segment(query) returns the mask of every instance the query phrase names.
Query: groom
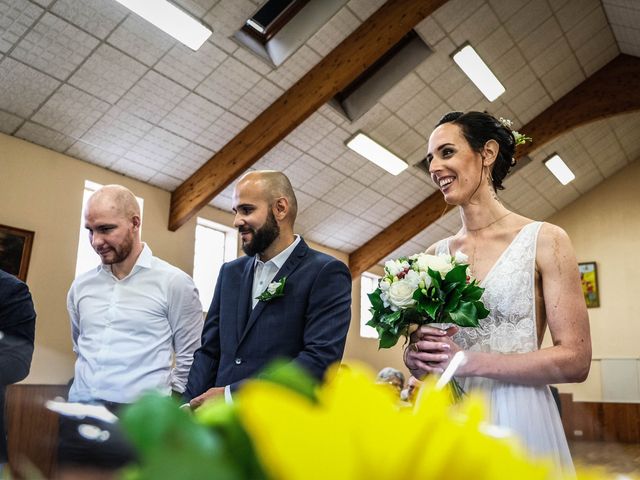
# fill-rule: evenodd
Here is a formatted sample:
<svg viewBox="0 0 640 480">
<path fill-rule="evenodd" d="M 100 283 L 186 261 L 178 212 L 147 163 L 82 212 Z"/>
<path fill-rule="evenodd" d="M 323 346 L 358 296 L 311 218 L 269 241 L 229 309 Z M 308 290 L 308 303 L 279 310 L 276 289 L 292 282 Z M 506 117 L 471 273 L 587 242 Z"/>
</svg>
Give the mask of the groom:
<svg viewBox="0 0 640 480">
<path fill-rule="evenodd" d="M 241 176 L 233 195 L 234 225 L 239 231 L 246 256 L 225 264 L 221 268 L 214 295 L 204 326 L 201 346 L 195 353 L 185 393 L 192 408 L 197 408 L 206 400 L 222 394 L 230 401 L 232 392 L 246 379 L 256 374 L 277 357 L 290 359 L 316 378 L 321 379 L 327 367 L 342 357 L 350 321 L 351 281 L 349 270 L 341 261 L 309 248 L 301 237 L 293 233 L 297 207 L 297 201 L 289 180 L 283 173 L 275 171 L 254 171 Z"/>
</svg>

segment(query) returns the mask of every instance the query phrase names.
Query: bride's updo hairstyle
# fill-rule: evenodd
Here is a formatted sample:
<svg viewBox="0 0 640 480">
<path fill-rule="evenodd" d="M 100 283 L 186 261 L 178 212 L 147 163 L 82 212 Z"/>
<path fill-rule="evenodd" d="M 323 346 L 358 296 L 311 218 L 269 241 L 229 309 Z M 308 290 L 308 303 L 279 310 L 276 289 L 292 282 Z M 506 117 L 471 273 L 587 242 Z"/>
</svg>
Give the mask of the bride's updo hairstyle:
<svg viewBox="0 0 640 480">
<path fill-rule="evenodd" d="M 495 140 L 498 144 L 499 150 L 490 175 L 494 190 L 503 190 L 502 182 L 510 169 L 516 163 L 514 157 L 516 143 L 512 132 L 498 120 L 486 113 L 474 111 L 466 112 L 450 112 L 444 115 L 438 122 L 436 127 L 446 123 L 452 123 L 458 125 L 471 148 L 476 152 L 480 153 L 488 140 Z"/>
</svg>

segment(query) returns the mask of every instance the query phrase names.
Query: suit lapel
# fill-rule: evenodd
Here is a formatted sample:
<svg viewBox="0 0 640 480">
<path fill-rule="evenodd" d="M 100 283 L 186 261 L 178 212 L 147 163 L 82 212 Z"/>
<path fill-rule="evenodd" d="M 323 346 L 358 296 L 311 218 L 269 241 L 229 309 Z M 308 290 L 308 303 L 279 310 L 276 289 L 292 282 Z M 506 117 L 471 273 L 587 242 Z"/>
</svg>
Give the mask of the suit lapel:
<svg viewBox="0 0 640 480">
<path fill-rule="evenodd" d="M 249 314 L 251 308 L 252 296 L 252 290 L 255 262 L 253 259 L 247 262 L 243 271 L 242 280 L 238 297 L 238 316 L 236 324 L 237 332 L 237 338 L 239 341 L 248 322 Z"/>
<path fill-rule="evenodd" d="M 300 264 L 306 255 L 309 248 L 302 238 L 301 238 L 299 243 L 284 264 L 277 273 L 272 281 L 272 282 L 276 282 L 285 277 L 289 277 Z M 238 344 L 242 343 L 248 332 L 252 327 L 269 302 L 259 301 L 256 306 L 252 311 L 250 315 L 244 331 L 241 336 Z M 287 291 L 288 290 L 286 284 L 285 285 L 284 296 L 282 300 L 286 301 Z M 253 268 L 251 271 L 253 277 Z"/>
</svg>

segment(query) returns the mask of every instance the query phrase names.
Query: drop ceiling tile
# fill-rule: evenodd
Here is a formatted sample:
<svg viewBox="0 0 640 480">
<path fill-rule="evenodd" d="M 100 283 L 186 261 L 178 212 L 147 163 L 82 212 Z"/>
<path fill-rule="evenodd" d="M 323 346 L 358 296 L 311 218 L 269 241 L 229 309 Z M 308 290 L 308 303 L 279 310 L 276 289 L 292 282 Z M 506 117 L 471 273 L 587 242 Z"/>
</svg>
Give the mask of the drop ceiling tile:
<svg viewBox="0 0 640 480">
<path fill-rule="evenodd" d="M 246 127 L 248 122 L 230 112 L 224 111 L 214 122 L 214 123 L 197 138 L 197 143 L 216 152 L 225 145 Z"/>
<path fill-rule="evenodd" d="M 501 25 L 492 31 L 488 36 L 476 45 L 474 47 L 480 56 L 488 63 L 493 59 L 499 58 L 514 47 L 513 41 L 506 30 Z"/>
<path fill-rule="evenodd" d="M 125 154 L 125 158 L 130 158 L 145 165 L 153 166 L 166 164 L 174 160 L 178 154 L 182 151 L 189 145 L 189 141 L 168 131 L 158 127 L 153 127 L 130 151 Z"/>
<path fill-rule="evenodd" d="M 297 218 L 296 221 L 296 227 L 308 231 L 317 225 L 321 224 L 324 220 L 334 213 L 337 208 L 321 200 L 318 200 L 306 209 L 304 215 Z"/>
<path fill-rule="evenodd" d="M 432 14 L 434 18 L 442 27 L 446 32 L 451 33 L 453 30 L 467 19 L 483 5 L 484 1 L 482 0 L 451 0 L 445 3 Z"/>
<path fill-rule="evenodd" d="M 180 101 L 187 96 L 188 90 L 154 71 L 148 71 L 122 98 L 117 105 L 122 108 L 152 123 L 157 123 L 168 113 L 175 108 Z"/>
<path fill-rule="evenodd" d="M 502 22 L 508 19 L 522 11 L 522 10 L 530 0 L 489 0 L 489 3 L 492 7 Z"/>
<path fill-rule="evenodd" d="M 146 182 L 157 173 L 156 169 L 137 163 L 137 162 L 122 158 L 118 160 L 112 165 L 112 169 L 121 173 L 127 176 L 141 181 Z"/>
<path fill-rule="evenodd" d="M 36 3 L 44 7 L 48 7 L 54 0 L 32 0 Z"/>
<path fill-rule="evenodd" d="M 249 0 L 235 0 L 233 1 L 220 1 L 211 8 L 204 17 L 204 22 L 211 26 L 214 31 L 225 37 L 231 37 L 245 22 L 249 18 L 260 8 Z"/>
<path fill-rule="evenodd" d="M 600 6 L 598 6 L 589 10 L 585 10 L 586 15 L 582 14 L 578 15 L 579 21 L 566 31 L 566 36 L 570 44 L 574 49 L 578 49 L 582 45 L 587 42 L 592 38 L 594 32 L 597 32 L 608 26 L 608 23 L 604 12 Z"/>
<path fill-rule="evenodd" d="M 357 15 L 360 20 L 365 20 L 368 18 L 385 3 L 384 0 L 350 0 L 347 5 L 349 9 Z"/>
<path fill-rule="evenodd" d="M 587 17 L 594 14 L 594 11 L 600 7 L 600 0 L 570 0 L 563 6 L 555 11 L 555 15 L 564 31 L 569 31 L 574 28 Z"/>
<path fill-rule="evenodd" d="M 453 95 L 470 81 L 469 79 L 456 64 L 451 61 L 451 66 L 439 77 L 433 80 L 430 85 L 434 92 L 450 103 Z"/>
<path fill-rule="evenodd" d="M 574 55 L 574 54 L 564 36 L 554 40 L 550 47 L 531 60 L 529 64 L 537 76 L 540 77 L 562 62 Z"/>
<path fill-rule="evenodd" d="M 330 182 L 335 182 L 336 175 L 340 177 L 340 173 L 324 164 L 311 156 L 304 154 L 301 158 L 289 165 L 284 172 L 290 180 L 294 188 L 300 188 L 309 194 L 318 198 L 322 198 L 322 193 L 315 193 L 315 192 L 324 190 L 328 191 Z M 314 179 L 317 179 L 319 185 L 315 188 L 312 184 Z"/>
<path fill-rule="evenodd" d="M 81 137 L 81 141 L 100 148 L 119 157 L 123 155 L 128 151 L 152 129 L 153 125 L 146 121 L 118 107 L 113 107 Z"/>
<path fill-rule="evenodd" d="M 256 165 L 256 169 L 270 169 L 283 171 L 291 164 L 301 159 L 304 155 L 304 153 L 286 141 L 282 141 L 263 156 L 263 158 L 258 162 L 260 166 Z"/>
<path fill-rule="evenodd" d="M 352 178 L 344 178 L 343 181 L 333 185 L 331 189 L 323 197 L 325 201 L 339 208 L 343 208 L 348 212 L 347 206 L 355 197 L 359 195 L 365 190 L 365 186 Z"/>
<path fill-rule="evenodd" d="M 515 41 L 518 42 L 535 30 L 549 18 L 552 13 L 547 2 L 541 1 L 528 2 L 524 5 L 505 22 L 505 27 Z"/>
<path fill-rule="evenodd" d="M 217 0 L 174 0 L 174 2 L 186 12 L 193 16 L 197 18 L 203 18 L 208 11 L 219 1 Z"/>
<path fill-rule="evenodd" d="M 24 119 L 5 111 L 0 110 L 0 132 L 10 135 L 20 126 Z"/>
<path fill-rule="evenodd" d="M 355 179 L 361 183 L 366 186 L 370 186 L 383 176 L 390 175 L 387 171 L 369 161 L 364 158 L 364 162 L 361 167 L 356 170 L 351 176 Z"/>
<path fill-rule="evenodd" d="M 361 190 L 341 207 L 347 212 L 359 217 L 365 212 L 372 209 L 376 209 L 381 199 L 383 198 L 381 194 L 368 187 Z"/>
<path fill-rule="evenodd" d="M 350 150 L 345 150 L 342 155 L 335 159 L 330 165 L 335 169 L 348 176 L 352 176 L 355 172 L 359 173 L 354 177 L 359 179 L 364 185 L 366 182 L 361 180 L 358 176 L 361 169 L 371 162 L 361 156 Z"/>
<path fill-rule="evenodd" d="M 389 109 L 394 110 L 399 108 L 416 98 L 426 86 L 425 82 L 418 76 L 412 72 L 397 83 L 386 93 L 378 100 Z"/>
<path fill-rule="evenodd" d="M 149 183 L 160 188 L 170 192 L 174 191 L 182 182 L 180 179 L 165 174 L 160 172 L 156 174 L 149 179 Z"/>
<path fill-rule="evenodd" d="M 584 174 L 576 177 L 576 178 L 572 183 L 577 190 L 582 194 L 586 193 L 590 190 L 596 185 L 600 183 L 604 178 L 600 172 L 596 169 Z"/>
<path fill-rule="evenodd" d="M 273 70 L 267 77 L 273 82 L 285 90 L 289 88 L 321 60 L 321 56 L 306 45 L 303 45 L 282 64 L 278 68 Z"/>
<path fill-rule="evenodd" d="M 475 47 L 486 38 L 492 32 L 500 27 L 500 21 L 488 4 L 484 4 L 479 7 L 470 17 L 465 20 L 452 31 L 450 36 L 456 45 L 461 46 L 466 42 L 468 42 Z"/>
<path fill-rule="evenodd" d="M 314 113 L 287 136 L 285 140 L 301 150 L 306 151 L 310 149 L 323 138 L 330 134 L 337 126 L 325 117 L 317 113 Z"/>
<path fill-rule="evenodd" d="M 387 148 L 395 141 L 398 139 L 408 131 L 410 127 L 398 117 L 394 115 L 391 115 L 370 132 L 371 138 Z"/>
<path fill-rule="evenodd" d="M 419 134 L 413 129 L 409 129 L 397 139 L 393 143 L 389 144 L 389 149 L 405 161 L 410 164 L 409 160 L 409 156 L 419 148 L 426 151 L 426 140 L 423 136 Z"/>
<path fill-rule="evenodd" d="M 298 208 L 298 217 L 318 199 L 312 196 L 300 191 L 296 191 L 295 194 L 297 202 Z"/>
<path fill-rule="evenodd" d="M 211 127 L 212 123 L 224 113 L 223 109 L 212 102 L 194 93 L 189 93 L 179 104 L 160 121 L 161 126 L 190 140 L 195 140 L 207 129 Z"/>
<path fill-rule="evenodd" d="M 566 59 L 541 77 L 541 81 L 555 102 L 583 81 L 586 80 L 582 70 L 575 57 L 571 56 Z"/>
<path fill-rule="evenodd" d="M 442 40 L 445 35 L 445 33 L 441 27 L 437 24 L 432 16 L 429 16 L 422 20 L 414 29 L 421 37 L 430 47 Z"/>
<path fill-rule="evenodd" d="M 342 129 L 337 129 L 324 137 L 308 150 L 308 154 L 323 162 L 323 163 L 330 164 L 343 155 L 347 148 L 345 144 L 346 140 L 351 137 L 350 133 Z"/>
<path fill-rule="evenodd" d="M 429 86 L 435 80 L 441 77 L 454 63 L 450 56 L 456 49 L 456 47 L 447 36 L 433 46 L 433 53 L 418 66 L 415 71 Z"/>
<path fill-rule="evenodd" d="M 427 140 L 434 129 L 439 120 L 447 113 L 455 109 L 447 103 L 441 102 L 431 111 L 417 124 L 415 126 L 415 130 Z"/>
<path fill-rule="evenodd" d="M 173 38 L 147 21 L 132 13 L 111 33 L 107 39 L 108 43 L 116 47 L 140 61 L 148 66 L 153 66 L 176 42 Z"/>
<path fill-rule="evenodd" d="M 518 93 L 516 96 L 509 100 L 509 105 L 514 113 L 524 123 L 530 121 L 552 104 L 552 101 L 540 82 L 536 80 L 529 87 L 519 90 L 515 87 L 511 90 Z"/>
<path fill-rule="evenodd" d="M 550 53 L 548 52 L 555 48 L 555 44 L 564 40 L 563 33 L 555 17 L 551 16 L 534 31 L 525 36 L 519 43 L 519 47 L 526 59 L 530 61 L 542 54 Z"/>
<path fill-rule="evenodd" d="M 180 43 L 175 44 L 160 60 L 155 66 L 154 69 L 162 73 L 173 80 L 189 89 L 194 89 L 222 63 L 228 56 L 225 52 L 220 49 L 207 40 L 196 52 Z"/>
<path fill-rule="evenodd" d="M 52 76 L 62 80 L 66 79 L 86 58 L 98 44 L 98 40 L 65 21 L 47 12 L 20 41 L 10 55 Z"/>
<path fill-rule="evenodd" d="M 467 111 L 484 98 L 485 98 L 478 88 L 473 84 L 469 82 L 452 95 L 449 99 L 449 103 L 453 106 L 454 110 L 461 111 Z"/>
<path fill-rule="evenodd" d="M 369 132 L 377 127 L 393 114 L 392 112 L 382 104 L 378 103 L 354 122 L 346 122 L 342 127 L 350 132 L 354 133 L 360 130 L 364 132 Z"/>
<path fill-rule="evenodd" d="M 31 122 L 25 122 L 15 134 L 18 137 L 58 152 L 64 152 L 68 147 L 72 145 L 75 140 L 61 133 L 41 125 Z"/>
<path fill-rule="evenodd" d="M 62 85 L 58 91 L 52 96 L 46 102 L 32 117 L 34 121 L 72 137 L 78 140 L 109 108 L 108 104 L 74 87 L 67 85 Z"/>
<path fill-rule="evenodd" d="M 415 126 L 422 121 L 429 112 L 442 103 L 441 99 L 437 96 L 428 85 L 415 95 L 411 101 L 396 109 L 397 116 L 408 125 Z"/>
<path fill-rule="evenodd" d="M 147 67 L 117 50 L 103 43 L 73 75 L 69 80 L 69 83 L 111 104 L 115 104 L 147 71 Z"/>
<path fill-rule="evenodd" d="M 616 41 L 608 26 L 607 26 L 594 35 L 586 42 L 576 49 L 576 56 L 582 65 L 588 65 L 593 69 L 596 65 L 590 62 L 596 61 L 603 66 L 616 56 L 618 51 Z"/>
<path fill-rule="evenodd" d="M 51 11 L 67 20 L 73 24 L 101 39 L 105 39 L 111 32 L 126 16 L 130 12 L 127 8 L 114 1 L 105 2 L 104 0 L 83 0 L 79 2 L 76 0 L 58 0 L 53 6 Z"/>
<path fill-rule="evenodd" d="M 275 68 L 272 64 L 262 57 L 259 56 L 246 48 L 238 48 L 233 52 L 232 56 L 245 65 L 263 76 L 267 75 Z"/>
<path fill-rule="evenodd" d="M 260 79 L 260 75 L 232 57 L 228 57 L 196 88 L 196 92 L 218 104 L 225 108 L 229 108 L 257 84 Z"/>
<path fill-rule="evenodd" d="M 342 8 L 321 28 L 305 43 L 316 52 L 323 57 L 329 53 L 343 40 L 359 26 L 361 22 L 348 8 Z"/>
<path fill-rule="evenodd" d="M 9 58 L 5 57 L 0 64 L 0 108 L 14 114 L 27 118 L 57 89 L 60 84 L 57 80 L 28 66 Z"/>
<path fill-rule="evenodd" d="M 187 146 L 179 150 L 174 160 L 175 164 L 183 165 L 188 171 L 189 175 L 193 173 L 201 166 L 213 156 L 213 152 L 194 143 L 189 143 Z"/>
<path fill-rule="evenodd" d="M 26 0 L 0 0 L 0 52 L 8 52 L 11 48 L 27 31 L 36 21 L 43 12 L 43 9 Z"/>
<path fill-rule="evenodd" d="M 120 157 L 120 155 L 104 150 L 94 145 L 78 140 L 64 152 L 66 154 L 87 162 L 106 168 L 110 168 Z"/>
</svg>

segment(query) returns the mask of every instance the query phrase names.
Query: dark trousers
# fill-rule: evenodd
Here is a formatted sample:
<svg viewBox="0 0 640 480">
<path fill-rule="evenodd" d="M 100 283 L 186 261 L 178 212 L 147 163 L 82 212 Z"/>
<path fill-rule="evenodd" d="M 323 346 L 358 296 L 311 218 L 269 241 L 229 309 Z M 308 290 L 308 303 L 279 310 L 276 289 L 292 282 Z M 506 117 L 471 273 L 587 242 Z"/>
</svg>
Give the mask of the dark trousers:
<svg viewBox="0 0 640 480">
<path fill-rule="evenodd" d="M 118 469 L 136 460 L 135 450 L 122 431 L 118 422 L 110 423 L 90 417 L 83 418 L 60 416 L 59 427 L 58 460 L 58 467 L 62 469 L 73 467 L 88 467 L 109 470 Z M 117 416 L 119 411 L 124 405 L 111 402 L 99 402 Z"/>
</svg>

